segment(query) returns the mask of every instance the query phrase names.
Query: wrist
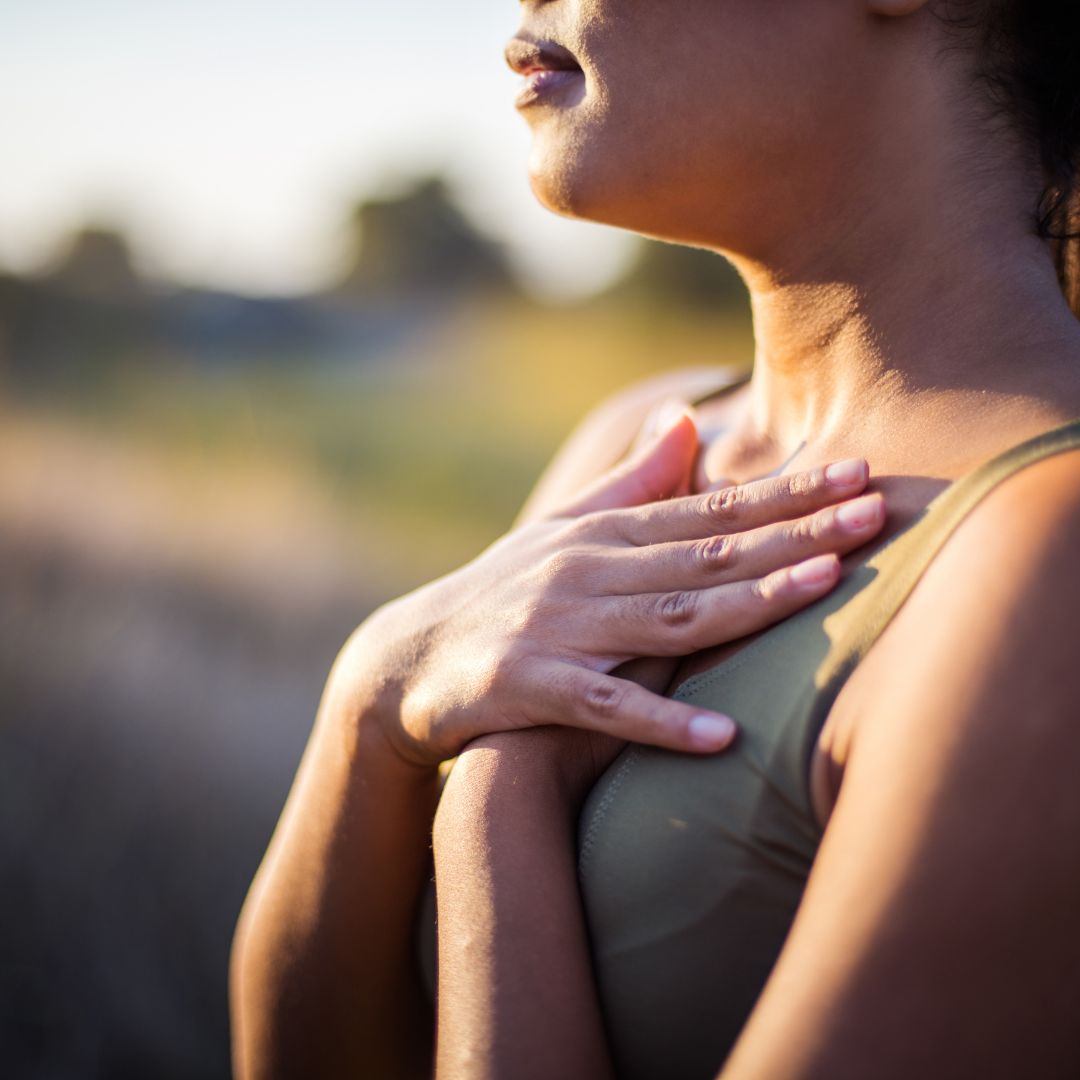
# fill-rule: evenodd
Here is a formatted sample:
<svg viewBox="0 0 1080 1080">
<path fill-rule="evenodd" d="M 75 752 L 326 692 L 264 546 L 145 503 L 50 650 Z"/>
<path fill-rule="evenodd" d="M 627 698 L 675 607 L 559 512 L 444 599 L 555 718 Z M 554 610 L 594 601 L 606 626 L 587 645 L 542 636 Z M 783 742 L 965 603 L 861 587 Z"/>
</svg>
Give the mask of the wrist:
<svg viewBox="0 0 1080 1080">
<path fill-rule="evenodd" d="M 543 729 L 488 735 L 471 743 L 456 760 L 442 793 L 436 820 L 436 836 L 445 840 L 452 834 L 458 842 L 463 835 L 489 837 L 507 828 L 518 833 L 527 821 L 530 829 L 537 828 L 563 835 L 571 835 L 576 826 L 579 802 L 568 784 L 564 762 L 544 748 L 545 738 L 533 739 Z"/>
<path fill-rule="evenodd" d="M 394 601 L 373 613 L 354 631 L 340 651 L 328 678 L 320 711 L 342 736 L 363 744 L 369 755 L 398 761 L 407 768 L 428 772 L 438 766 L 439 758 L 406 734 L 402 724 L 402 706 L 407 689 L 407 676 L 417 667 L 418 659 L 402 629 L 396 610 L 401 601 Z"/>
<path fill-rule="evenodd" d="M 516 798 L 536 798 L 539 791 L 551 793 L 576 814 L 596 781 L 611 763 L 625 743 L 610 737 L 582 729 L 552 725 L 495 733 L 475 740 L 469 744 L 467 751 L 486 749 L 496 753 L 485 759 L 489 768 L 497 770 L 497 794 L 509 800 Z"/>
</svg>

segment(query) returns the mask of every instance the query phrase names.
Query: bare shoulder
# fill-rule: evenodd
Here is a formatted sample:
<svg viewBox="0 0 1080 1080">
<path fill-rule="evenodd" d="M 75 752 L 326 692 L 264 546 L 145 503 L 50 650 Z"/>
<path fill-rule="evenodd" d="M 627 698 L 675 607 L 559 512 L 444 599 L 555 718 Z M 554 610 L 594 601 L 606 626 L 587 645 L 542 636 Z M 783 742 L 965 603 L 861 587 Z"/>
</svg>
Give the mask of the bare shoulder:
<svg viewBox="0 0 1080 1080">
<path fill-rule="evenodd" d="M 578 492 L 619 461 L 629 448 L 652 409 L 666 399 L 690 400 L 737 381 L 737 376 L 729 370 L 721 368 L 696 367 L 670 371 L 633 383 L 611 395 L 590 411 L 566 440 L 541 477 L 521 513 L 518 521 L 525 521 L 547 512 L 572 499 Z"/>
<path fill-rule="evenodd" d="M 1069 738 L 1080 737 L 1080 664 L 1076 663 L 1080 607 L 1080 453 L 1071 451 L 1036 462 L 999 485 L 972 511 L 942 549 L 882 640 L 878 663 L 883 687 L 894 689 L 922 669 L 932 678 L 936 694 L 957 702 L 956 710 L 978 724 L 1021 724 L 1021 717 L 1046 719 L 1069 729 Z M 1007 700 L 1016 711 L 1009 719 L 1001 704 Z"/>
<path fill-rule="evenodd" d="M 1080 737 L 1080 664 L 1075 663 L 1080 611 L 1080 452 L 1060 453 L 1021 470 L 990 493 L 964 521 L 936 557 L 902 609 L 851 677 L 823 734 L 823 747 L 835 794 L 854 748 L 870 727 L 896 721 L 890 701 L 921 707 L 911 700 L 913 684 L 931 688 L 936 699 L 957 701 L 954 711 L 981 728 L 995 723 L 1010 724 L 1000 703 L 1010 701 L 1018 716 L 1039 716 L 1069 728 L 1069 737 Z M 919 737 L 960 738 L 962 733 L 952 727 L 944 732 L 919 732 Z"/>
<path fill-rule="evenodd" d="M 1080 617 L 1080 454 L 1071 452 L 1034 464 L 995 488 L 954 534 L 897 617 L 851 680 L 859 682 L 858 708 L 841 786 L 792 934 L 736 1053 L 730 1075 L 914 1076 L 1075 1076 L 1080 1068 L 1074 1020 L 1080 1005 L 1080 938 L 1070 929 L 1080 901 L 1080 784 L 1080 669 L 1076 649 Z"/>
<path fill-rule="evenodd" d="M 1058 453 L 1023 469 L 999 485 L 969 514 L 941 551 L 882 640 L 879 661 L 895 670 L 903 657 L 912 658 L 928 649 L 917 643 L 950 634 L 951 652 L 967 657 L 975 648 L 994 649 L 998 657 L 1030 658 L 1031 652 L 1053 648 L 1056 631 L 1065 624 L 1080 627 L 1080 451 Z"/>
</svg>

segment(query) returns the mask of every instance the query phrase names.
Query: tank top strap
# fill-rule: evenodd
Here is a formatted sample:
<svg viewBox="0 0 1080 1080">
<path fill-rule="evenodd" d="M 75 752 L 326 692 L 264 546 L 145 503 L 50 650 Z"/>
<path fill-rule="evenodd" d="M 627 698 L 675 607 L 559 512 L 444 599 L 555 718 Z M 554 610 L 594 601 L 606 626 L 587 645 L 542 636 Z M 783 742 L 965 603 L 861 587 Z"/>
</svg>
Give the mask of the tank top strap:
<svg viewBox="0 0 1080 1080">
<path fill-rule="evenodd" d="M 1001 483 L 1032 464 L 1066 451 L 1080 450 L 1080 419 L 1035 437 L 999 455 L 947 487 L 908 528 L 875 554 L 859 572 L 871 572 L 875 577 L 845 607 L 825 620 L 825 628 L 834 642 L 817 674 L 817 685 L 824 690 L 822 703 L 830 705 L 847 677 L 891 622 L 940 550 L 966 517 Z"/>
</svg>

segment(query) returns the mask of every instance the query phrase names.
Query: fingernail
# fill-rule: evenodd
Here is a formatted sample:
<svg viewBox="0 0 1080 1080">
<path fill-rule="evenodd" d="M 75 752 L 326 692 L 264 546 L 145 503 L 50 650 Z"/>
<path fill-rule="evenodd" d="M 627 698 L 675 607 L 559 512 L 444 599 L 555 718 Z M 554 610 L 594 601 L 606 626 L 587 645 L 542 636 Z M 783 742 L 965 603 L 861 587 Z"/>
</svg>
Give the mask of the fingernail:
<svg viewBox="0 0 1080 1080">
<path fill-rule="evenodd" d="M 840 487 L 851 487 L 863 482 L 868 478 L 867 464 L 864 459 L 848 459 L 843 461 L 831 464 L 825 468 L 825 478 L 830 485 Z"/>
<path fill-rule="evenodd" d="M 838 561 L 836 555 L 823 555 L 805 561 L 790 568 L 789 573 L 791 580 L 800 587 L 807 587 L 818 586 L 834 577 Z"/>
<path fill-rule="evenodd" d="M 881 514 L 882 502 L 880 496 L 874 494 L 865 496 L 840 506 L 835 511 L 836 520 L 841 527 L 849 531 L 859 531 L 877 522 Z"/>
<path fill-rule="evenodd" d="M 733 721 L 726 717 L 711 715 L 700 715 L 692 718 L 688 725 L 688 732 L 693 745 L 703 749 L 718 749 L 729 743 L 736 733 L 736 727 Z"/>
</svg>

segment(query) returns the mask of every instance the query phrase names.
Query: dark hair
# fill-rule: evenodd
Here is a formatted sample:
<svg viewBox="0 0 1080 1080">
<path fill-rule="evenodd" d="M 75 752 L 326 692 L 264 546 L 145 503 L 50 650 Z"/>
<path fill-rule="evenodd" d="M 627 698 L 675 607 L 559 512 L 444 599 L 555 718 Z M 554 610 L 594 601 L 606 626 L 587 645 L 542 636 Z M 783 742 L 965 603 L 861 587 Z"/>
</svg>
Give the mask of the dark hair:
<svg viewBox="0 0 1080 1080">
<path fill-rule="evenodd" d="M 946 0 L 941 11 L 947 23 L 977 33 L 977 72 L 996 104 L 1012 116 L 1025 136 L 1031 139 L 1041 158 L 1045 187 L 1032 215 L 1037 233 L 1051 243 L 1062 288 L 1073 312 L 1080 316 L 1080 193 L 1077 186 L 1080 167 L 1080 3 L 1069 0 Z"/>
</svg>

